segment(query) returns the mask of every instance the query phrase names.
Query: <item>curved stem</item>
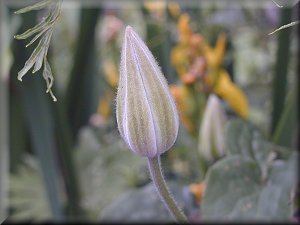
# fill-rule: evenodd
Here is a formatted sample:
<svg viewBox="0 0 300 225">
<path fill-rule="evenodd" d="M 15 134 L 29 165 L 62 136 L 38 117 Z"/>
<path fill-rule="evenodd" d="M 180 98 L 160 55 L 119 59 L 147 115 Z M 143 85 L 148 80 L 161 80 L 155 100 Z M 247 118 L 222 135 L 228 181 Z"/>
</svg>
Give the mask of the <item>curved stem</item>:
<svg viewBox="0 0 300 225">
<path fill-rule="evenodd" d="M 153 158 L 148 158 L 148 164 L 151 177 L 159 195 L 161 199 L 165 204 L 165 205 L 176 220 L 178 222 L 183 222 L 188 223 L 188 221 L 186 217 L 182 211 L 178 206 L 175 200 L 171 194 L 164 179 L 161 169 L 160 162 L 160 156 L 157 156 Z"/>
</svg>

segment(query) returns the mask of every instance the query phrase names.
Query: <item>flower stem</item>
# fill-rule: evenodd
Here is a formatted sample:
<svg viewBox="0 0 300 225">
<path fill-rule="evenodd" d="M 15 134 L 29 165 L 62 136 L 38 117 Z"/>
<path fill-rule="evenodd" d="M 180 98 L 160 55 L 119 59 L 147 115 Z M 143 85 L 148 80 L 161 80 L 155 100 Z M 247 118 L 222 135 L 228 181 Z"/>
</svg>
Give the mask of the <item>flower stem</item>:
<svg viewBox="0 0 300 225">
<path fill-rule="evenodd" d="M 171 194 L 168 188 L 164 178 L 162 172 L 160 164 L 160 156 L 157 156 L 153 158 L 148 158 L 148 164 L 151 177 L 159 195 L 161 199 L 165 204 L 165 205 L 169 211 L 171 213 L 178 223 L 183 222 L 188 223 L 188 221 L 182 210 L 179 208 L 175 200 Z"/>
</svg>

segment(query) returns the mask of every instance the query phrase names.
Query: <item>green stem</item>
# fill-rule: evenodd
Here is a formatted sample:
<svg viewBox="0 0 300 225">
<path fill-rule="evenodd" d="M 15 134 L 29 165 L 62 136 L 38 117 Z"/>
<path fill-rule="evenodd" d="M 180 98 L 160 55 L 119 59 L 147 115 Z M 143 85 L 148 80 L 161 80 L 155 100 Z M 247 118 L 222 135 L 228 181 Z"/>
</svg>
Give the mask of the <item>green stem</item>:
<svg viewBox="0 0 300 225">
<path fill-rule="evenodd" d="M 1 73 L 4 71 L 0 71 L 0 106 L 1 104 L 0 111 L 0 224 L 6 219 L 8 212 L 8 189 L 9 167 L 9 148 L 8 123 L 9 115 L 8 111 L 9 107 L 8 100 L 8 79 L 4 79 L 4 75 L 6 75 Z"/>
<path fill-rule="evenodd" d="M 183 222 L 187 223 L 188 221 L 186 217 L 182 211 L 178 206 L 175 200 L 171 194 L 164 179 L 161 168 L 160 163 L 160 156 L 159 156 L 152 158 L 148 158 L 148 164 L 151 177 L 154 184 L 161 199 L 165 204 L 169 211 L 171 213 L 178 223 Z"/>
<path fill-rule="evenodd" d="M 277 124 L 276 128 L 272 137 L 272 142 L 277 145 L 284 146 L 290 148 L 296 148 L 293 144 L 293 138 L 295 138 L 295 134 L 297 129 L 297 113 L 298 109 L 297 100 L 298 94 L 297 96 L 298 89 L 296 81 L 294 87 L 292 87 L 288 96 L 285 104 L 283 108 L 284 108 L 280 118 Z"/>
<path fill-rule="evenodd" d="M 285 98 L 286 100 L 287 81 L 288 67 L 290 60 L 291 35 L 292 29 L 286 29 L 282 30 L 278 33 L 278 46 L 276 55 L 276 59 L 273 81 L 272 86 L 272 102 L 273 108 L 271 122 L 271 135 L 274 135 L 277 126 L 284 108 Z M 289 23 L 291 19 L 292 15 L 292 8 L 284 8 L 281 12 L 281 20 L 280 24 L 283 25 Z"/>
<path fill-rule="evenodd" d="M 7 73 L 9 72 L 3 69 L 3 67 L 8 66 L 1 62 L 3 58 L 1 58 L 0 67 L 0 106 L 1 104 L 0 111 L 0 224 L 6 219 L 8 212 L 8 189 L 9 167 L 9 144 L 8 127 L 9 116 L 8 85 Z M 5 16 L 5 12 L 6 8 L 4 3 L 0 2 L 0 18 L 4 23 L 0 25 L 0 30 L 5 32 L 5 24 L 8 24 Z M 4 54 L 4 50 L 8 46 L 3 42 L 0 36 L 1 41 L 0 44 L 0 56 L 8 57 Z"/>
<path fill-rule="evenodd" d="M 57 150 L 55 139 L 53 116 L 51 109 L 52 100 L 48 99 L 48 95 L 38 94 L 44 92 L 45 85 L 41 79 L 37 79 L 33 76 L 28 76 L 23 81 L 21 85 L 15 75 L 24 62 L 23 59 L 29 57 L 30 52 L 26 49 L 24 49 L 22 41 L 21 43 L 16 42 L 13 46 L 12 50 L 14 59 L 15 59 L 10 72 L 11 76 L 10 79 L 12 87 L 18 87 L 17 95 L 20 99 L 22 115 L 22 119 L 26 126 L 27 133 L 33 152 L 39 160 L 41 171 L 47 194 L 52 220 L 57 221 L 62 221 L 65 217 L 62 206 L 62 202 L 60 194 L 62 189 L 60 180 L 61 176 L 58 165 L 58 159 L 56 154 Z M 23 15 L 22 24 L 19 31 L 23 30 L 30 25 L 36 20 L 36 13 L 31 13 L 26 15 Z M 41 70 L 36 73 L 42 77 Z M 11 138 L 12 142 L 17 140 L 12 136 Z M 13 134 L 16 131 L 12 131 Z"/>
<path fill-rule="evenodd" d="M 96 111 L 99 96 L 97 94 L 97 86 L 96 71 L 97 65 L 95 60 L 96 48 L 95 35 L 97 22 L 101 11 L 99 8 L 81 8 L 80 28 L 78 32 L 77 47 L 74 57 L 74 61 L 70 76 L 65 98 L 66 111 L 72 134 L 72 138 L 76 138 L 79 128 L 87 123 L 91 114 Z"/>
</svg>

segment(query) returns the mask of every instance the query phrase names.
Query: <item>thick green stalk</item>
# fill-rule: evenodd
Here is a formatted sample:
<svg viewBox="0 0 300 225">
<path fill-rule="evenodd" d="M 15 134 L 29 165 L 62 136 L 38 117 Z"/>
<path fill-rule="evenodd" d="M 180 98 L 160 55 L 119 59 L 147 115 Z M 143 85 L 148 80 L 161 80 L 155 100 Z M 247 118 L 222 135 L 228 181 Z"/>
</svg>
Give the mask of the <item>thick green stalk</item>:
<svg viewBox="0 0 300 225">
<path fill-rule="evenodd" d="M 51 210 L 55 221 L 60 221 L 63 217 L 62 207 L 60 197 L 61 188 L 59 180 L 58 161 L 56 154 L 56 148 L 54 140 L 54 124 L 50 112 L 48 96 L 42 94 L 44 87 L 42 80 L 38 80 L 33 77 L 22 82 L 22 91 L 21 93 L 24 112 L 33 149 L 37 157 L 38 157 L 47 192 Z"/>
<path fill-rule="evenodd" d="M 65 111 L 64 105 L 58 103 L 53 105 L 53 111 L 55 127 L 55 134 L 57 142 L 58 154 L 59 154 L 62 172 L 64 179 L 65 186 L 67 197 L 67 202 L 66 213 L 71 219 L 76 218 L 83 219 L 83 211 L 80 205 L 80 190 L 79 186 L 78 175 L 75 164 L 74 159 L 74 154 L 73 147 L 74 141 L 72 138 L 71 132 L 69 128 Z"/>
<path fill-rule="evenodd" d="M 7 83 L 0 79 L 0 106 L 1 104 L 0 111 L 0 223 L 2 223 L 4 219 L 5 219 L 7 215 L 8 193 L 8 174 L 9 168 L 8 170 L 9 165 L 8 142 L 8 113 L 7 88 Z M 1 75 L 0 73 L 0 77 L 1 79 Z"/>
<path fill-rule="evenodd" d="M 54 221 L 61 221 L 64 217 L 62 209 L 62 203 L 60 198 L 61 190 L 60 175 L 58 169 L 58 161 L 56 155 L 57 150 L 56 149 L 54 133 L 54 126 L 53 117 L 51 113 L 51 104 L 55 104 L 45 93 L 45 85 L 42 79 L 41 71 L 36 72 L 40 79 L 33 76 L 26 76 L 26 79 L 24 78 L 22 83 L 18 81 L 16 75 L 18 71 L 23 65 L 25 60 L 31 52 L 24 49 L 24 43 L 17 41 L 13 46 L 14 63 L 11 72 L 11 84 L 15 89 L 21 100 L 21 105 L 25 123 L 27 126 L 28 132 L 27 134 L 30 140 L 30 143 L 34 152 L 38 159 L 45 185 L 50 208 Z M 28 25 L 32 25 L 36 19 L 36 13 L 31 13 L 23 16 L 22 30 L 27 29 Z"/>
<path fill-rule="evenodd" d="M 100 12 L 100 8 L 85 8 L 81 10 L 80 28 L 78 32 L 78 40 L 77 47 L 74 58 L 74 65 L 71 71 L 70 78 L 67 89 L 65 103 L 67 109 L 66 111 L 73 137 L 76 137 L 79 128 L 83 125 L 87 123 L 91 114 L 96 111 L 99 96 L 95 93 L 97 84 L 96 79 L 97 70 L 95 56 L 95 32 L 98 19 Z"/>
<path fill-rule="evenodd" d="M 2 36 L 0 36 L 0 224 L 5 220 L 8 212 L 8 206 L 7 208 L 8 200 L 8 183 L 9 161 L 9 151 L 8 144 L 9 146 L 8 135 L 8 115 L 9 117 L 8 111 L 9 107 L 8 106 L 8 80 L 4 70 L 3 69 L 4 65 L 3 64 L 3 57 L 5 57 L 4 48 L 2 40 Z M 4 4 L 1 0 L 0 5 L 0 20 L 3 21 L 0 25 L 0 31 L 4 33 L 4 29 L 3 25 L 6 19 L 3 14 Z"/>
<path fill-rule="evenodd" d="M 297 95 L 298 89 L 297 82 L 296 82 L 293 88 L 290 92 L 282 114 L 279 121 L 271 141 L 275 144 L 291 148 L 295 148 L 297 146 L 293 146 L 293 138 L 295 138 L 295 133 L 299 118 L 298 117 L 298 100 L 297 102 L 298 93 Z"/>
<path fill-rule="evenodd" d="M 162 200 L 169 211 L 176 220 L 179 223 L 183 223 L 181 222 L 187 223 L 188 221 L 186 217 L 182 211 L 178 206 L 175 200 L 169 190 L 166 183 L 162 173 L 160 162 L 160 156 L 159 156 L 152 158 L 148 158 L 148 164 L 151 177 L 154 184 L 161 199 Z"/>
<path fill-rule="evenodd" d="M 74 63 L 71 71 L 70 78 L 65 95 L 65 104 L 54 107 L 54 111 L 56 128 L 56 136 L 58 143 L 59 154 L 61 159 L 62 170 L 66 189 L 66 193 L 68 197 L 67 209 L 67 213 L 72 219 L 73 217 L 82 218 L 84 213 L 80 205 L 80 189 L 72 150 L 79 127 L 86 124 L 92 112 L 96 110 L 98 100 L 98 96 L 95 92 L 95 86 L 98 85 L 95 81 L 96 76 L 95 49 L 95 35 L 96 27 L 99 16 L 101 10 L 98 8 L 83 8 L 81 11 L 80 24 L 78 33 L 77 46 L 74 57 Z"/>
<path fill-rule="evenodd" d="M 282 30 L 277 33 L 278 37 L 278 43 L 277 54 L 276 58 L 274 76 L 273 81 L 273 85 L 272 102 L 273 108 L 271 126 L 271 134 L 274 134 L 276 128 L 280 119 L 281 115 L 283 111 L 286 94 L 287 78 L 288 69 L 290 58 L 290 47 L 291 27 L 286 29 Z M 280 26 L 289 23 L 291 20 L 292 12 L 292 8 L 284 8 L 281 12 L 281 17 Z"/>
</svg>

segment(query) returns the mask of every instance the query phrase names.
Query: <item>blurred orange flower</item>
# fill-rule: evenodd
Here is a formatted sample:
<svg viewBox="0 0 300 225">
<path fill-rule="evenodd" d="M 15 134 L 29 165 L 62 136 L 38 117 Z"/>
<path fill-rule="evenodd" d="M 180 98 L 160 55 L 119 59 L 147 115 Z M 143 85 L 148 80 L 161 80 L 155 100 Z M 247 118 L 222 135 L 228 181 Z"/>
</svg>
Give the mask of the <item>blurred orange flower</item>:
<svg viewBox="0 0 300 225">
<path fill-rule="evenodd" d="M 111 87 L 115 89 L 117 87 L 118 79 L 118 71 L 116 65 L 111 61 L 107 60 L 103 65 L 104 73 L 105 78 L 107 82 Z"/>
<path fill-rule="evenodd" d="M 175 2 L 169 2 L 168 5 L 168 9 L 170 13 L 173 17 L 178 17 L 180 15 L 181 11 L 179 4 Z"/>
<path fill-rule="evenodd" d="M 178 29 L 179 33 L 180 43 L 185 44 L 189 44 L 189 41 L 192 34 L 191 27 L 190 29 L 189 22 L 190 18 L 189 17 L 187 14 L 182 14 L 179 18 L 178 25 Z"/>
<path fill-rule="evenodd" d="M 238 115 L 244 118 L 248 117 L 248 103 L 247 98 L 243 92 L 237 85 L 232 82 L 229 75 L 226 70 L 222 69 L 219 74 L 219 75 L 218 79 L 213 88 L 213 91 L 224 99 Z M 211 77 L 207 76 L 206 82 L 211 84 L 212 82 Z"/>
<path fill-rule="evenodd" d="M 97 111 L 97 114 L 101 115 L 104 119 L 108 119 L 111 114 L 111 103 L 114 97 L 115 96 L 113 91 L 109 90 L 100 98 Z"/>
<path fill-rule="evenodd" d="M 218 37 L 215 47 L 213 48 L 206 44 L 205 44 L 203 48 L 205 57 L 207 61 L 208 67 L 213 68 L 215 69 L 220 67 L 223 62 L 224 55 L 225 53 L 226 41 L 226 37 L 225 33 L 221 33 Z"/>
<path fill-rule="evenodd" d="M 98 104 L 97 114 L 101 115 L 103 119 L 107 120 L 111 114 L 111 101 L 112 103 L 114 96 L 115 98 L 115 91 L 117 87 L 118 81 L 118 71 L 116 65 L 113 61 L 109 60 L 106 60 L 103 64 L 104 76 L 106 81 L 109 85 L 111 88 L 107 90 L 106 91 L 101 97 Z"/>
<path fill-rule="evenodd" d="M 200 182 L 200 183 L 191 184 L 189 187 L 189 189 L 193 194 L 194 195 L 197 202 L 200 203 L 204 194 L 205 189 L 205 185 L 204 182 Z"/>
<path fill-rule="evenodd" d="M 157 0 L 157 1 L 150 0 L 152 1 L 145 1 L 144 4 L 145 9 L 146 9 L 153 15 L 157 18 L 160 19 L 162 19 L 165 14 L 165 10 L 168 9 L 168 10 L 173 17 L 178 17 L 180 14 L 181 10 L 179 4 L 175 2 L 169 2 Z"/>
<path fill-rule="evenodd" d="M 197 131 L 197 127 L 193 122 L 191 119 L 193 116 L 195 104 L 194 105 L 193 97 L 190 92 L 188 87 L 184 85 L 170 85 L 170 89 L 171 93 L 175 99 L 181 120 L 181 121 L 185 127 L 188 131 L 189 132 L 193 134 Z"/>
<path fill-rule="evenodd" d="M 166 6 L 166 2 L 164 1 L 145 1 L 144 4 L 145 9 L 147 9 L 155 18 L 159 19 L 163 19 L 164 17 Z"/>
<path fill-rule="evenodd" d="M 179 40 L 177 44 L 171 51 L 171 61 L 182 83 L 175 87 L 171 87 L 173 90 L 177 88 L 179 93 L 176 99 L 180 107 L 179 106 L 181 112 L 180 116 L 183 124 L 189 132 L 193 132 L 197 126 L 195 117 L 190 116 L 200 114 L 199 112 L 192 112 L 192 110 L 199 110 L 199 107 L 191 107 L 191 105 L 200 104 L 193 95 L 201 94 L 201 92 L 213 92 L 225 100 L 238 115 L 242 117 L 247 117 L 248 113 L 248 102 L 246 97 L 242 90 L 235 84 L 231 80 L 227 72 L 222 67 L 224 57 L 226 48 L 226 33 L 221 33 L 218 37 L 215 46 L 211 47 L 201 34 L 193 33 L 189 24 L 190 18 L 188 14 L 183 14 L 179 17 L 177 26 L 179 35 Z M 189 101 L 189 105 L 184 103 Z"/>
</svg>

